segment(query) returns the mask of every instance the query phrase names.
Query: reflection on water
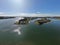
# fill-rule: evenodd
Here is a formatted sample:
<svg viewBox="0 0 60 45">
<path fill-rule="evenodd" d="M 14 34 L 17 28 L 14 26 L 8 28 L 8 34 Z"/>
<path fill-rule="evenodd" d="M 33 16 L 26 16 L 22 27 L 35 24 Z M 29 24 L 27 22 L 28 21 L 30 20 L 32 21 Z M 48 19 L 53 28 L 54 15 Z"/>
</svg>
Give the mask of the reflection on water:
<svg viewBox="0 0 60 45">
<path fill-rule="evenodd" d="M 60 45 L 60 20 L 52 19 L 52 22 L 46 24 L 40 25 L 35 24 L 33 21 L 29 24 L 25 25 L 14 25 L 14 23 L 17 18 L 15 19 L 10 19 L 4 20 L 0 20 L 0 45 Z"/>
<path fill-rule="evenodd" d="M 18 27 L 17 29 L 13 30 L 13 32 L 17 32 L 19 36 L 20 34 L 21 36 L 21 32 L 20 29 L 22 28 Z"/>
</svg>

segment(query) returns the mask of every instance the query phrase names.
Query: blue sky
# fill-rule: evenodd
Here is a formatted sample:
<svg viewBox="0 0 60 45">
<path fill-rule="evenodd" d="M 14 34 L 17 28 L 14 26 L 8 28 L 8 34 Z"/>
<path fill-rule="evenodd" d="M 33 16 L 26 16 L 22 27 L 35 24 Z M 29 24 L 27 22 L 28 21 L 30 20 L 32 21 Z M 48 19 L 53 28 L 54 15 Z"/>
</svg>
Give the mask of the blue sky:
<svg viewBox="0 0 60 45">
<path fill-rule="evenodd" d="M 18 3 L 14 3 L 14 1 L 10 0 L 0 0 L 0 12 L 11 13 L 35 13 L 39 12 L 43 14 L 45 13 L 46 14 L 60 14 L 60 0 L 22 0 L 22 3 L 16 2 Z"/>
</svg>

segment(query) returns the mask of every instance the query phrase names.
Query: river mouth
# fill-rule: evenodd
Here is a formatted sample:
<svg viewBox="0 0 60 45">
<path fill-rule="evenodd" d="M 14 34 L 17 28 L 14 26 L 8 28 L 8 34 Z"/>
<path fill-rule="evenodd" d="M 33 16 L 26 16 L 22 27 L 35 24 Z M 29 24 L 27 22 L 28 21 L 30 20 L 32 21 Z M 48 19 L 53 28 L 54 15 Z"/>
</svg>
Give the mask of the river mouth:
<svg viewBox="0 0 60 45">
<path fill-rule="evenodd" d="M 46 24 L 40 25 L 38 25 L 33 22 L 29 23 L 31 24 L 23 25 L 15 25 L 14 23 L 16 19 L 9 19 L 7 20 L 0 20 L 0 45 L 25 45 L 23 44 L 28 45 L 54 45 L 58 44 L 59 45 L 60 43 L 60 20 L 52 19 L 52 22 Z"/>
</svg>

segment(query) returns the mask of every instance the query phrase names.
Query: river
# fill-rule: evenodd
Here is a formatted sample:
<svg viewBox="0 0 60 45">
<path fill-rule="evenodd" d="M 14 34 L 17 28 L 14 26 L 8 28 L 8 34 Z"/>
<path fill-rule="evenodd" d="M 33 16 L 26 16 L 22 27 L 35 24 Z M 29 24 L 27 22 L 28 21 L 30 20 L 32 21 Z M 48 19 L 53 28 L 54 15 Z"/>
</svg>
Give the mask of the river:
<svg viewBox="0 0 60 45">
<path fill-rule="evenodd" d="M 24 25 L 16 25 L 14 24 L 17 19 L 18 18 L 14 18 L 12 19 L 1 19 L 0 22 L 0 45 L 60 45 L 60 20 L 55 19 L 51 19 L 52 21 L 48 23 L 46 23 L 42 25 L 38 25 L 33 22 L 33 20 L 30 24 Z"/>
</svg>

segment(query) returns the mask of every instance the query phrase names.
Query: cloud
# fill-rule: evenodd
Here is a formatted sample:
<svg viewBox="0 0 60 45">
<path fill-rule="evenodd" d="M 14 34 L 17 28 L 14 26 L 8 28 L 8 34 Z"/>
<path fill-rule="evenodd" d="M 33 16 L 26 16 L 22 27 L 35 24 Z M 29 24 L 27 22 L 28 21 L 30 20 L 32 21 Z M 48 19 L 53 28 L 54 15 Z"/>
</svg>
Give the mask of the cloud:
<svg viewBox="0 0 60 45">
<path fill-rule="evenodd" d="M 0 12 L 0 14 L 4 14 L 4 12 Z"/>
<path fill-rule="evenodd" d="M 55 14 L 47 14 L 35 13 L 21 13 L 9 14 L 2 12 L 0 12 L 0 16 L 15 16 L 26 17 L 49 17 L 60 16 L 60 13 L 59 15 Z"/>
</svg>

